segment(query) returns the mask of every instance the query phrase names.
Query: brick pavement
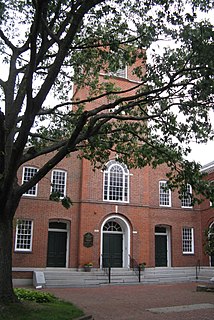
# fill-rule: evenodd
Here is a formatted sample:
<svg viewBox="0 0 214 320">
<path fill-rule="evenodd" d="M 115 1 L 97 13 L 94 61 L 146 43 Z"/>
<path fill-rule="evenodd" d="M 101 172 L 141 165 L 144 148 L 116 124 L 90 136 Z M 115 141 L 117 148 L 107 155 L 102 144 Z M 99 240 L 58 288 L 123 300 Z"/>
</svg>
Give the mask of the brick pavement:
<svg viewBox="0 0 214 320">
<path fill-rule="evenodd" d="M 95 320 L 170 320 L 181 320 L 182 318 L 190 320 L 214 320 L 214 292 L 196 292 L 197 283 L 183 283 L 181 284 L 135 285 L 108 285 L 100 287 L 90 288 L 56 288 L 46 289 L 50 292 L 61 298 L 72 302 L 80 307 L 87 314 L 91 314 Z M 162 312 L 164 309 L 159 312 L 155 312 L 154 308 L 167 308 L 168 312 Z M 168 308 L 176 305 L 176 308 Z"/>
</svg>

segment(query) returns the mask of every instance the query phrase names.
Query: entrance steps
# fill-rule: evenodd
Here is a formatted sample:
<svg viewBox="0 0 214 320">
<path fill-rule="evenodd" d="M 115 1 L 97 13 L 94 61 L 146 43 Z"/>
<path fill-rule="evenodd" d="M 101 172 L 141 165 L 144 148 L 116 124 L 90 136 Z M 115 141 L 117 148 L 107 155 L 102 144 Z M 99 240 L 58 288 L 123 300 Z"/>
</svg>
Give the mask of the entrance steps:
<svg viewBox="0 0 214 320">
<path fill-rule="evenodd" d="M 93 269 L 89 272 L 72 270 L 72 269 L 68 270 L 62 269 L 58 270 L 45 270 L 44 272 L 46 287 L 79 287 L 98 286 L 103 285 L 109 283 L 109 279 L 107 274 L 103 270 L 99 269 Z M 133 283 L 137 281 L 137 276 L 132 270 L 124 269 L 111 269 L 111 283 Z"/>
<path fill-rule="evenodd" d="M 104 273 L 100 270 L 93 270 L 90 272 L 79 271 L 72 269 L 65 270 L 65 269 L 57 269 L 52 270 L 48 270 L 44 271 L 44 274 L 46 283 L 46 287 L 80 287 L 95 286 L 100 284 L 101 283 L 106 281 L 106 277 Z"/>
<path fill-rule="evenodd" d="M 196 268 L 194 267 L 159 267 L 157 268 L 146 268 L 143 274 L 142 282 L 145 283 L 158 283 L 177 282 L 196 281 L 205 282 L 209 282 L 210 280 L 214 275 L 214 268 L 206 267 L 201 267 L 200 270 L 197 270 L 197 276 L 196 273 Z"/>
<path fill-rule="evenodd" d="M 73 269 L 47 269 L 44 270 L 45 284 L 46 287 L 92 287 L 98 286 L 105 285 L 109 283 L 109 279 L 107 274 L 103 270 L 99 269 L 94 269 L 90 272 L 81 271 Z M 200 271 L 198 274 L 198 279 L 196 279 L 196 268 L 179 268 L 175 268 L 146 268 L 141 274 L 141 284 L 155 283 L 186 282 L 190 281 L 209 282 L 214 275 L 214 268 L 205 267 L 201 267 Z M 133 270 L 120 268 L 111 268 L 111 284 L 138 284 L 139 282 L 137 274 Z"/>
</svg>

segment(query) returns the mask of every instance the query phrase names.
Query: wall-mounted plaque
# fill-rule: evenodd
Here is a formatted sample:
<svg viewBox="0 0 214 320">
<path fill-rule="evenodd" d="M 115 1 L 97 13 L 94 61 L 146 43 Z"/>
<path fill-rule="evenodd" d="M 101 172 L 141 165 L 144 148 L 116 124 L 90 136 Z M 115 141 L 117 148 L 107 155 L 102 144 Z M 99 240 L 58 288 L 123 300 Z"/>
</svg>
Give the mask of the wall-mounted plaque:
<svg viewBox="0 0 214 320">
<path fill-rule="evenodd" d="M 88 248 L 93 246 L 93 234 L 89 232 L 87 233 L 85 233 L 84 236 L 83 241 L 83 245 Z"/>
</svg>

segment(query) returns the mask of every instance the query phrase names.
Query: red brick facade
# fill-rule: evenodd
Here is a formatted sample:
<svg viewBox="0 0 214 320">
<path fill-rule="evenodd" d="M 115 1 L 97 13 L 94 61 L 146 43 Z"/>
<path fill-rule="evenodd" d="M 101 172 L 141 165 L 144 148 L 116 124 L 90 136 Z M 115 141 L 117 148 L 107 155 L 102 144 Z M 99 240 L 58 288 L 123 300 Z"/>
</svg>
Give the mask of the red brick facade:
<svg viewBox="0 0 214 320">
<path fill-rule="evenodd" d="M 177 192 L 171 192 L 171 206 L 159 206 L 159 181 L 166 180 L 166 166 L 162 165 L 155 170 L 148 166 L 143 169 L 129 170 L 129 198 L 127 202 L 115 201 L 106 201 L 103 197 L 103 177 L 104 173 L 100 170 L 93 171 L 90 163 L 86 160 L 77 159 L 77 154 L 73 153 L 70 157 L 66 158 L 57 165 L 56 169 L 66 171 L 66 193 L 71 199 L 73 203 L 70 209 L 65 209 L 61 204 L 49 200 L 51 185 L 51 172 L 38 183 L 37 195 L 23 195 L 15 219 L 32 220 L 32 247 L 28 250 L 17 250 L 15 243 L 16 235 L 16 226 L 14 231 L 13 268 L 24 268 L 28 271 L 37 268 L 47 268 L 48 264 L 48 257 L 56 250 L 58 235 L 64 242 L 64 261 L 61 266 L 69 268 L 80 268 L 89 261 L 97 268 L 102 267 L 103 263 L 104 245 L 104 237 L 103 226 L 109 222 L 115 223 L 122 229 L 114 233 L 119 235 L 120 241 L 119 247 L 121 256 L 118 266 L 128 268 L 132 257 L 139 263 L 146 262 L 147 267 L 159 266 L 158 260 L 159 250 L 165 251 L 165 262 L 159 263 L 163 266 L 172 267 L 195 266 L 199 259 L 202 265 L 210 265 L 210 260 L 203 252 L 203 231 L 214 222 L 214 210 L 207 199 L 200 207 L 182 208 Z M 188 228 L 187 232 L 193 230 L 192 241 L 192 253 L 183 253 L 183 243 L 182 236 L 183 228 Z M 47 161 L 47 156 L 41 156 L 24 166 L 38 168 Z M 123 79 L 117 79 L 118 84 L 124 89 L 130 88 L 134 80 L 130 81 Z M 94 242 L 89 242 L 89 248 L 83 238 L 88 235 Z M 19 177 L 20 183 L 22 180 L 23 168 L 20 168 Z M 81 97 L 86 98 L 86 89 L 81 91 Z M 214 169 L 208 176 L 214 180 Z M 51 250 L 47 245 L 50 240 L 53 245 Z M 53 261 L 53 267 L 58 267 Z M 60 226 L 61 221 L 65 224 Z M 58 222 L 60 227 L 56 227 Z M 115 234 L 112 232 L 106 234 Z M 51 241 L 49 237 L 53 237 Z"/>
<path fill-rule="evenodd" d="M 143 169 L 131 170 L 129 174 L 130 181 L 129 190 L 130 194 L 128 203 L 103 200 L 103 172 L 99 170 L 93 171 L 88 161 L 77 159 L 75 154 L 63 160 L 56 169 L 67 171 L 67 180 L 66 184 L 67 194 L 73 200 L 73 205 L 70 209 L 66 209 L 59 203 L 49 200 L 51 181 L 51 172 L 39 182 L 37 196 L 23 196 L 16 215 L 18 219 L 28 219 L 33 221 L 32 251 L 16 251 L 14 246 L 13 267 L 38 268 L 47 268 L 48 236 L 49 221 L 63 222 L 67 223 L 66 261 L 64 267 L 73 268 L 79 268 L 90 260 L 96 268 L 102 266 L 102 254 L 103 228 L 104 222 L 115 221 L 122 227 L 123 237 L 123 249 L 121 267 L 130 267 L 130 256 L 139 262 L 146 262 L 148 267 L 156 267 L 155 248 L 155 226 L 161 226 L 166 228 L 167 249 L 167 259 L 166 266 L 180 267 L 185 266 L 194 266 L 199 259 L 202 265 L 209 265 L 209 259 L 203 253 L 203 231 L 214 222 L 214 209 L 210 207 L 209 200 L 205 201 L 200 208 L 182 208 L 177 192 L 172 192 L 172 202 L 170 207 L 163 207 L 159 205 L 159 180 L 165 180 L 166 166 L 161 166 L 155 170 L 149 167 Z M 182 245 L 182 231 L 184 227 L 193 228 L 194 232 L 194 252 L 190 254 L 183 254 Z M 86 233 L 91 233 L 93 237 L 93 245 L 89 247 L 84 246 L 83 240 Z M 28 165 L 38 167 L 43 161 L 44 156 Z M 213 180 L 213 171 L 209 176 Z M 20 180 L 22 173 L 20 169 Z"/>
</svg>

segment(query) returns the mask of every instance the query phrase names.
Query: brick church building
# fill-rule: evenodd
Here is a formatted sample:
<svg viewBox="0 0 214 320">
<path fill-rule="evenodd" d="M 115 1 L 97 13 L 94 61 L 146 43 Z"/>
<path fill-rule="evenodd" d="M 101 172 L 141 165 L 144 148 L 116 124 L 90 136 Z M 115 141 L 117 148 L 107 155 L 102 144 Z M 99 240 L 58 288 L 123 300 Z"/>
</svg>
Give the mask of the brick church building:
<svg viewBox="0 0 214 320">
<path fill-rule="evenodd" d="M 74 152 L 70 157 L 64 159 L 35 186 L 27 191 L 23 196 L 15 217 L 18 222 L 14 222 L 14 239 L 13 256 L 14 278 L 19 276 L 28 277 L 28 270 L 43 268 L 72 268 L 79 269 L 83 267 L 85 263 L 92 262 L 95 268 L 102 268 L 110 263 L 112 267 L 125 268 L 130 268 L 132 259 L 140 263 L 145 262 L 147 267 L 182 267 L 195 266 L 199 259 L 202 266 L 214 266 L 214 259 L 205 255 L 203 249 L 204 230 L 214 224 L 214 210 L 211 206 L 209 201 L 205 200 L 200 206 L 192 206 L 190 197 L 179 199 L 178 192 L 172 192 L 165 189 L 167 168 L 164 164 L 154 169 L 149 166 L 142 169 L 129 169 L 126 165 L 118 162 L 114 156 L 107 162 L 104 170 L 93 170 L 88 160 L 78 158 Z M 23 165 L 19 172 L 19 181 L 24 182 L 31 178 L 40 167 L 49 158 L 46 154 Z M 68 195 L 74 204 L 67 210 L 59 203 L 49 200 L 51 191 L 59 191 L 63 195 Z M 123 88 L 129 88 L 137 79 L 130 79 L 129 70 L 115 78 Z M 202 169 L 208 172 L 208 178 L 214 181 L 214 162 Z M 190 184 L 187 189 L 192 192 Z M 19 274 L 15 271 L 19 270 Z"/>
</svg>

